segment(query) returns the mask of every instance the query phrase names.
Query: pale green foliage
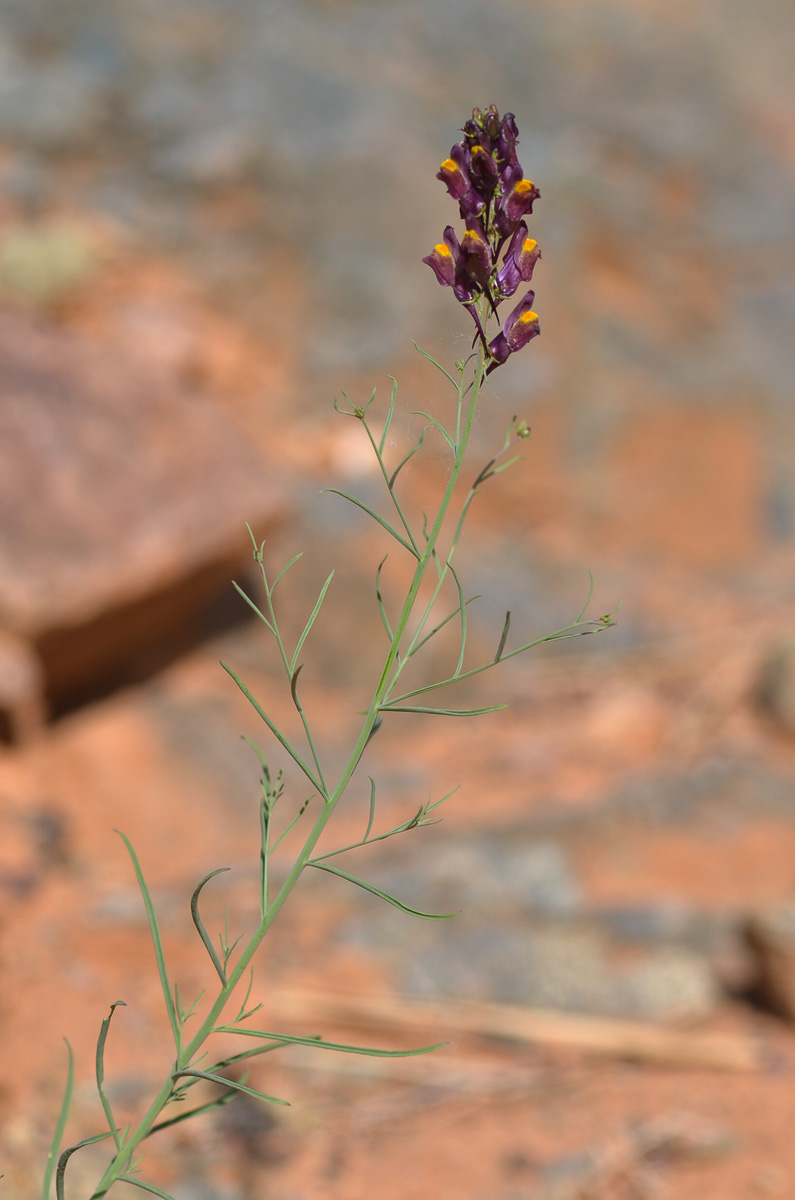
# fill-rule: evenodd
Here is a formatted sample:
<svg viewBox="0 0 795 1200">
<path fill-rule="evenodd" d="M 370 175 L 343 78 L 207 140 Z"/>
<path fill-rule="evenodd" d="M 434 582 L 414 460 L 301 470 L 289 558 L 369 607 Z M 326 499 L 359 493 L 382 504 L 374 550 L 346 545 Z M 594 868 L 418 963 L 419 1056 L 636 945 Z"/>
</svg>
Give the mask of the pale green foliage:
<svg viewBox="0 0 795 1200">
<path fill-rule="evenodd" d="M 462 501 L 456 492 L 488 363 L 481 349 L 472 364 L 456 364 L 454 376 L 423 351 L 456 392 L 452 418 L 447 426 L 428 413 L 418 413 L 427 422 L 397 465 L 386 465 L 387 438 L 396 412 L 397 384 L 393 385 L 386 415 L 378 429 L 370 421 L 376 393 L 360 408 L 344 396 L 336 411 L 360 423 L 381 471 L 388 505 L 386 514 L 338 488 L 327 489 L 353 503 L 377 524 L 415 562 L 412 579 L 400 603 L 388 602 L 382 589 L 383 559 L 375 571 L 376 601 L 388 644 L 383 665 L 373 687 L 372 698 L 339 780 L 331 781 L 298 690 L 303 654 L 334 577 L 327 577 L 294 645 L 288 647 L 279 622 L 277 586 L 301 556 L 296 554 L 270 581 L 263 546 L 252 537 L 255 559 L 261 571 L 263 599 L 258 603 L 238 589 L 272 637 L 283 669 L 286 692 L 298 715 L 303 735 L 302 745 L 287 735 L 230 666 L 223 664 L 277 742 L 307 780 L 312 794 L 298 800 L 298 813 L 283 822 L 280 806 L 285 794 L 281 771 L 273 775 L 266 754 L 252 743 L 261 767 L 259 924 L 245 945 L 230 940 L 227 920 L 216 942 L 203 924 L 198 905 L 205 885 L 228 868 L 219 868 L 202 878 L 190 900 L 191 917 L 218 979 L 217 994 L 186 1004 L 168 971 L 152 899 L 134 849 L 122 834 L 144 900 L 165 1007 L 174 1042 L 174 1057 L 146 1112 L 134 1128 L 118 1129 L 104 1085 L 103 1051 L 117 1002 L 102 1023 L 97 1047 L 96 1082 L 107 1131 L 60 1152 L 72 1092 L 73 1066 L 70 1048 L 67 1087 L 44 1178 L 43 1200 L 48 1200 L 54 1174 L 58 1200 L 64 1196 L 64 1173 L 70 1155 L 84 1145 L 111 1137 L 115 1151 L 91 1198 L 103 1198 L 116 1182 L 125 1182 L 168 1200 L 166 1194 L 139 1176 L 139 1147 L 151 1133 L 228 1103 L 238 1091 L 274 1104 L 287 1104 L 225 1074 L 226 1069 L 287 1045 L 394 1058 L 427 1053 L 436 1045 L 407 1051 L 381 1050 L 256 1029 L 247 1024 L 262 1005 L 250 1002 L 253 989 L 252 959 L 286 899 L 307 867 L 336 875 L 410 915 L 438 921 L 454 914 L 422 913 L 338 865 L 339 856 L 435 822 L 434 812 L 450 795 L 422 802 L 412 817 L 385 832 L 373 833 L 376 816 L 376 783 L 370 779 L 370 805 L 366 828 L 360 840 L 315 856 L 315 846 L 352 779 L 367 744 L 386 714 L 407 712 L 449 716 L 472 716 L 502 707 L 493 705 L 466 709 L 444 706 L 435 701 L 442 688 L 482 673 L 540 644 L 603 630 L 612 624 L 612 613 L 596 619 L 586 618 L 588 600 L 571 624 L 508 649 L 510 613 L 506 615 L 492 659 L 467 667 L 468 609 L 474 597 L 467 598 L 453 562 L 471 504 L 480 489 L 517 460 L 512 452 L 529 434 L 526 424 L 512 419 L 503 446 L 475 476 Z M 450 469 L 435 515 L 412 523 L 397 491 L 403 468 L 422 448 L 428 436 L 439 438 Z M 400 686 L 406 669 L 442 630 L 457 629 L 452 668 L 441 678 L 412 687 Z M 288 874 L 272 895 L 268 865 L 274 852 L 301 824 L 310 824 Z M 233 1055 L 206 1063 L 207 1045 L 214 1033 L 237 1036 L 256 1045 Z M 168 1105 L 184 1101 L 199 1080 L 222 1088 L 218 1099 L 182 1109 L 177 1116 L 163 1116 Z M 225 1008 L 240 991 L 234 1018 L 222 1019 Z M 192 1015 L 199 1029 L 189 1038 L 184 1027 Z"/>
</svg>

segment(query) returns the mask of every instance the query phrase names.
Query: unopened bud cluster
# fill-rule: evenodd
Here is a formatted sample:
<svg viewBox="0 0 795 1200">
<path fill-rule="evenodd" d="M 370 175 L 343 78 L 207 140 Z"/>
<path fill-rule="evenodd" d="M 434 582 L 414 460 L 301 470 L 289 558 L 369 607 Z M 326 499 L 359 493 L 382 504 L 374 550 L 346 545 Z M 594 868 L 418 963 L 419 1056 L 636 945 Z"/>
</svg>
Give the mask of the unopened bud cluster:
<svg viewBox="0 0 795 1200">
<path fill-rule="evenodd" d="M 540 255 L 536 241 L 530 237 L 525 219 L 540 191 L 525 176 L 517 157 L 518 129 L 512 112 L 501 117 L 493 104 L 485 113 L 476 108 L 464 127 L 462 141 L 454 145 L 437 174 L 457 203 L 465 228 L 460 240 L 452 226 L 446 226 L 442 240 L 423 261 L 432 267 L 441 286 L 451 286 L 458 301 L 470 311 L 489 360 L 487 375 L 539 333 L 538 317 L 533 310 L 534 292 L 529 290 L 503 321 L 499 333 L 488 342 L 479 310 L 481 299 L 487 301 L 487 313 L 499 321 L 498 306 L 532 278 L 534 266 Z"/>
</svg>

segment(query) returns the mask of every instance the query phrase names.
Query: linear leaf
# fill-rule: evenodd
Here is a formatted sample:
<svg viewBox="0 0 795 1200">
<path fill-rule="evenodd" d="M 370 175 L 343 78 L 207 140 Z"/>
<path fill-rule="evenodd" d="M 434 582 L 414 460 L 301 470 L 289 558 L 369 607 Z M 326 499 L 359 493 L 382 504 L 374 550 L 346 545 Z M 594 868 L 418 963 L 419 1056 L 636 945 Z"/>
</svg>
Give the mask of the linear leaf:
<svg viewBox="0 0 795 1200">
<path fill-rule="evenodd" d="M 181 1048 L 181 1033 L 178 1016 L 174 1005 L 155 908 L 136 854 L 130 841 L 122 831 L 116 830 L 123 841 L 130 856 L 145 905 L 151 935 L 155 952 L 156 961 L 166 1008 L 178 1052 Z"/>
<path fill-rule="evenodd" d="M 405 455 L 395 468 L 388 480 L 388 486 L 391 492 L 393 488 L 398 475 L 402 469 L 410 460 L 422 447 L 429 427 L 424 427 L 416 443 Z"/>
<path fill-rule="evenodd" d="M 593 595 L 595 584 L 593 573 L 589 570 L 588 572 L 590 584 L 586 599 L 578 615 L 575 619 L 575 625 L 581 621 L 591 601 Z"/>
<path fill-rule="evenodd" d="M 434 418 L 431 414 L 423 410 L 412 410 L 412 415 L 419 415 L 429 420 L 436 430 L 440 433 L 450 449 L 455 455 L 456 449 L 455 443 L 447 431 L 438 420 Z"/>
<path fill-rule="evenodd" d="M 112 1110 L 110 1102 L 103 1088 L 104 1078 L 104 1049 L 112 1017 L 117 1006 L 126 1006 L 125 1001 L 117 1001 L 111 1005 L 109 1015 L 102 1022 L 96 1050 L 95 1067 L 95 1073 L 98 1092 L 103 1109 L 108 1123 L 109 1129 L 113 1134 L 117 1152 L 121 1147 L 121 1141 Z"/>
<path fill-rule="evenodd" d="M 247 594 L 237 582 L 233 580 L 232 585 L 237 592 L 248 605 L 263 622 L 271 632 L 275 635 L 275 630 L 271 622 Z"/>
<path fill-rule="evenodd" d="M 369 777 L 371 787 L 370 791 L 369 812 L 368 821 L 362 844 L 367 843 L 369 836 L 371 832 L 375 814 L 376 800 L 376 785 L 373 777 Z"/>
<path fill-rule="evenodd" d="M 493 660 L 495 664 L 501 660 L 507 641 L 510 625 L 511 613 L 508 609 L 506 615 L 497 650 Z"/>
<path fill-rule="evenodd" d="M 277 575 L 273 583 L 269 589 L 271 597 L 277 585 L 290 569 L 299 559 L 303 557 L 303 552 L 299 552 L 292 557 L 282 568 Z"/>
<path fill-rule="evenodd" d="M 506 704 L 495 705 L 472 709 L 451 709 L 405 705 L 396 703 L 381 705 L 381 711 L 394 712 L 404 712 L 420 714 L 447 716 L 459 716 L 463 717 L 483 715 L 493 712 L 503 710 L 510 706 Z M 456 682 L 452 679 L 445 682 Z M 422 691 L 432 689 L 418 689 Z M 490 666 L 495 664 L 487 664 Z"/>
<path fill-rule="evenodd" d="M 74 1056 L 70 1043 L 64 1038 L 68 1054 L 67 1075 L 61 1107 L 46 1161 L 42 1191 L 42 1200 L 50 1200 L 50 1193 L 53 1175 L 56 1168 L 57 1158 L 68 1118 L 74 1083 Z"/>
<path fill-rule="evenodd" d="M 221 666 L 232 678 L 282 746 L 307 777 L 316 791 L 325 794 L 325 790 L 318 781 L 305 761 L 297 750 L 282 733 L 239 677 L 228 664 L 221 662 Z"/>
<path fill-rule="evenodd" d="M 164 1200 L 174 1200 L 174 1197 L 152 1184 L 130 1175 L 118 1176 L 118 1182 L 128 1183 L 157 1196 Z"/>
<path fill-rule="evenodd" d="M 334 575 L 334 571 L 332 570 L 322 587 L 317 600 L 310 616 L 296 645 L 294 653 L 290 662 L 290 672 L 292 676 L 295 673 L 296 665 L 299 655 L 306 639 L 320 611 L 328 589 Z"/>
<path fill-rule="evenodd" d="M 229 1066 L 234 1065 L 247 1059 L 263 1055 L 282 1048 L 286 1044 L 280 1039 L 275 1041 L 270 1041 L 267 1045 L 261 1046 L 226 1057 L 218 1062 L 210 1069 L 213 1073 L 217 1073 Z M 314 1035 L 309 1039 L 316 1041 L 321 1040 L 319 1035 Z"/>
<path fill-rule="evenodd" d="M 447 378 L 459 394 L 460 392 L 460 384 L 449 373 L 432 355 L 427 352 L 415 341 L 412 342 L 419 354 L 430 362 Z"/>
<path fill-rule="evenodd" d="M 73 1154 L 80 1149 L 107 1139 L 117 1130 L 85 1138 L 62 1152 L 59 1159 L 55 1179 L 57 1200 L 64 1200 L 64 1177 L 68 1161 Z"/>
<path fill-rule="evenodd" d="M 381 573 L 388 556 L 385 556 L 379 564 L 376 571 L 376 597 L 382 623 L 389 639 L 393 640 L 394 634 L 386 612 L 381 589 Z"/>
<path fill-rule="evenodd" d="M 420 639 L 407 653 L 406 657 L 408 658 L 413 656 L 443 628 L 452 620 L 458 616 L 460 609 L 457 607 L 444 618 L 431 630 Z M 480 594 L 468 598 L 465 603 L 468 605 L 480 598 Z"/>
<path fill-rule="evenodd" d="M 366 513 L 389 533 L 415 557 L 419 557 L 409 542 L 384 518 L 377 513 L 369 505 L 346 492 L 336 488 L 326 488 L 325 492 L 338 495 L 347 500 Z"/>
<path fill-rule="evenodd" d="M 307 865 L 326 871 L 348 881 L 380 898 L 406 914 L 429 920 L 446 920 L 458 915 L 457 913 L 441 914 L 428 913 L 411 908 L 377 887 L 325 862 L 309 859 Z"/>
<path fill-rule="evenodd" d="M 412 690 L 391 698 L 389 702 L 381 705 L 381 711 L 431 712 L 452 715 L 475 715 L 479 712 L 492 710 L 469 710 L 463 712 L 452 710 L 414 708 L 402 703 L 407 699 L 446 687 L 454 683 L 471 678 L 493 668 L 498 662 L 504 662 L 542 644 L 600 633 L 612 625 L 611 614 L 607 614 L 603 617 L 582 622 L 582 611 L 575 622 L 568 626 L 544 635 L 505 653 L 504 648 L 499 660 L 494 659 L 486 663 L 442 680 Z M 415 654 L 421 642 L 410 651 Z"/>
<path fill-rule="evenodd" d="M 163 1121 L 152 1127 L 148 1136 L 154 1133 L 189 1119 L 217 1109 L 226 1105 L 235 1097 L 236 1089 L 230 1088 L 226 1094 L 214 1100 L 207 1102 L 176 1116 Z"/>
<path fill-rule="evenodd" d="M 383 455 L 386 441 L 393 417 L 396 399 L 398 384 L 395 377 L 389 376 L 392 382 L 392 387 L 389 406 L 382 431 L 381 437 L 378 444 L 378 453 L 380 459 Z M 375 389 L 373 389 L 373 397 L 375 393 Z"/>
<path fill-rule="evenodd" d="M 283 840 L 291 833 L 303 815 L 314 796 L 312 795 L 303 802 L 296 815 L 289 823 L 276 840 L 270 847 L 269 854 L 272 854 Z"/>
<path fill-rule="evenodd" d="M 247 1029 L 238 1029 L 228 1026 L 218 1026 L 215 1032 L 231 1033 L 240 1036 L 280 1041 L 285 1044 L 291 1044 L 311 1046 L 336 1052 L 358 1054 L 366 1056 L 388 1058 L 399 1058 L 412 1057 L 433 1052 L 448 1044 L 443 1042 L 424 1047 L 407 1050 L 386 1050 L 329 1042 L 322 1039 Z"/>
<path fill-rule="evenodd" d="M 459 601 L 459 605 L 458 610 L 461 616 L 461 629 L 459 654 L 456 667 L 453 673 L 454 677 L 458 676 L 462 669 L 465 656 L 467 633 L 467 621 L 466 602 L 464 598 L 463 589 L 457 573 L 448 560 L 447 568 L 452 576 L 458 593 Z"/>
<path fill-rule="evenodd" d="M 415 815 L 406 821 L 382 834 L 370 836 L 373 821 L 375 796 L 375 783 L 371 778 L 371 812 L 364 838 L 358 841 L 317 856 L 311 861 L 314 866 L 329 859 L 359 848 L 379 842 L 421 826 L 438 823 L 425 820 L 426 815 L 438 807 L 453 795 L 457 788 L 453 789 L 439 800 L 421 805 Z"/>
<path fill-rule="evenodd" d="M 251 1088 L 240 1082 L 207 1072 L 197 1070 L 185 1069 L 173 1073 L 172 1078 L 176 1079 L 183 1076 L 188 1076 L 209 1081 L 225 1088 L 231 1088 L 261 1100 L 285 1106 L 290 1106 L 290 1102 L 264 1093 Z"/>
<path fill-rule="evenodd" d="M 227 978 L 209 934 L 201 919 L 198 906 L 200 892 L 212 877 L 231 870 L 225 867 L 214 870 L 205 876 L 197 886 L 191 898 L 190 905 L 191 917 L 209 955 L 223 986 L 227 985 Z"/>
</svg>

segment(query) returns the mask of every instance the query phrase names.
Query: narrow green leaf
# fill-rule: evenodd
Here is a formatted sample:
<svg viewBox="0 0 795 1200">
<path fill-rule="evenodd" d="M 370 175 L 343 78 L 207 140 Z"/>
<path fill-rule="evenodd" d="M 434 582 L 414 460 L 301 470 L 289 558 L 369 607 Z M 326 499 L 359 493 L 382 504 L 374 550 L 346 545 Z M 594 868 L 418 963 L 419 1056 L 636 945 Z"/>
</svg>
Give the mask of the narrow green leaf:
<svg viewBox="0 0 795 1200">
<path fill-rule="evenodd" d="M 247 1012 L 246 1007 L 250 998 L 254 982 L 254 968 L 250 967 L 249 980 L 245 996 L 239 1007 L 237 1015 L 234 1019 L 235 1023 L 240 1022 L 262 1007 L 261 1003 L 253 1009 Z"/>
<path fill-rule="evenodd" d="M 509 459 L 494 468 L 489 477 L 492 477 L 500 474 L 509 468 L 517 462 L 522 461 L 524 455 L 514 455 Z"/>
<path fill-rule="evenodd" d="M 334 571 L 332 570 L 322 587 L 317 600 L 310 616 L 297 643 L 289 666 L 290 674 L 294 676 L 296 669 L 296 663 L 308 635 L 320 611 L 328 589 L 334 575 Z"/>
<path fill-rule="evenodd" d="M 71 1156 L 80 1149 L 107 1139 L 116 1131 L 111 1131 L 83 1139 L 79 1142 L 63 1151 L 58 1161 L 55 1179 L 57 1200 L 64 1200 L 64 1179 L 66 1167 Z"/>
<path fill-rule="evenodd" d="M 277 575 L 274 581 L 270 586 L 269 591 L 270 595 L 272 596 L 278 584 L 293 565 L 303 557 L 303 552 L 299 552 L 292 557 L 282 568 Z"/>
<path fill-rule="evenodd" d="M 263 1101 L 289 1107 L 291 1102 L 274 1097 L 247 1086 L 240 1082 L 207 1072 L 195 1070 L 185 1069 L 172 1073 L 172 1080 L 185 1076 L 189 1076 L 209 1081 L 225 1088 L 231 1088 Z"/>
<path fill-rule="evenodd" d="M 446 920 L 458 915 L 457 913 L 441 914 L 433 914 L 414 909 L 402 903 L 394 897 L 373 885 L 323 861 L 310 859 L 306 865 L 331 873 L 375 895 L 406 914 L 429 920 Z"/>
<path fill-rule="evenodd" d="M 280 1039 L 261 1046 L 226 1057 L 209 1069 L 216 1075 L 229 1066 L 234 1065 L 248 1059 L 266 1054 L 284 1047 L 285 1042 Z M 318 1034 L 309 1039 L 317 1041 L 321 1040 Z"/>
<path fill-rule="evenodd" d="M 264 554 L 265 538 L 259 544 L 250 525 L 247 521 L 246 524 L 246 528 L 252 543 L 254 560 L 255 559 L 261 566 Z"/>
<path fill-rule="evenodd" d="M 270 769 L 267 760 L 263 751 L 259 745 L 243 734 L 242 739 L 254 752 L 259 762 L 262 774 L 262 781 L 263 792 L 270 788 L 271 778 Z"/>
<path fill-rule="evenodd" d="M 289 823 L 270 848 L 269 854 L 273 853 L 279 845 L 292 831 L 306 811 L 311 800 L 315 798 L 313 794 L 303 802 L 294 818 Z"/>
<path fill-rule="evenodd" d="M 243 936 L 240 933 L 230 946 L 229 937 L 228 914 L 227 906 L 224 906 L 224 930 L 223 934 L 219 934 L 219 940 L 223 957 L 223 963 L 225 971 L 228 965 L 231 955 Z"/>
<path fill-rule="evenodd" d="M 408 652 L 406 656 L 408 658 L 413 656 L 443 628 L 452 620 L 459 615 L 460 610 L 458 607 L 451 612 L 432 629 L 419 640 Z M 466 606 L 480 598 L 479 594 L 466 599 Z"/>
<path fill-rule="evenodd" d="M 370 791 L 369 814 L 368 821 L 362 844 L 367 843 L 369 836 L 371 832 L 374 819 L 376 802 L 376 785 L 373 777 L 369 777 L 371 787 Z"/>
<path fill-rule="evenodd" d="M 413 817 L 384 833 L 371 837 L 371 830 L 373 817 L 374 789 L 371 796 L 371 815 L 364 838 L 358 841 L 314 857 L 308 865 L 317 865 L 329 859 L 359 848 L 379 842 L 421 826 L 438 823 L 425 820 L 426 815 L 442 804 L 459 789 L 456 787 L 440 799 L 434 802 L 429 801 L 421 806 Z M 371 779 L 372 790 L 375 786 Z"/>
<path fill-rule="evenodd" d="M 70 1043 L 64 1038 L 68 1053 L 67 1074 L 61 1107 L 46 1161 L 42 1190 L 42 1200 L 50 1200 L 51 1187 L 60 1148 L 67 1122 L 71 1104 L 74 1082 L 74 1056 Z"/>
<path fill-rule="evenodd" d="M 269 907 L 269 875 L 270 845 L 271 811 L 264 786 L 259 808 L 260 824 L 260 915 L 263 920 Z"/>
<path fill-rule="evenodd" d="M 237 582 L 233 580 L 232 585 L 235 590 L 262 621 L 274 636 L 276 632 L 271 622 L 247 594 Z"/>
<path fill-rule="evenodd" d="M 419 354 L 430 362 L 448 379 L 458 393 L 460 393 L 460 383 L 452 377 L 449 373 L 432 355 L 427 352 L 415 341 L 412 342 Z"/>
<path fill-rule="evenodd" d="M 325 790 L 316 778 L 298 751 L 281 732 L 244 683 L 228 664 L 221 662 L 222 668 L 229 674 L 282 746 L 307 777 L 316 791 L 325 795 Z"/>
<path fill-rule="evenodd" d="M 478 489 L 481 484 L 490 477 L 493 472 L 491 469 L 496 461 L 496 457 L 492 457 L 486 464 L 479 473 L 471 486 L 471 490 L 474 491 Z"/>
<path fill-rule="evenodd" d="M 247 1051 L 240 1052 L 229 1056 L 220 1061 L 214 1067 L 210 1068 L 214 1073 L 218 1073 L 227 1067 L 236 1064 L 253 1057 L 257 1057 L 274 1051 L 283 1047 L 285 1043 L 281 1040 L 274 1040 L 265 1045 L 259 1046 Z M 315 1040 L 319 1040 L 319 1035 L 312 1035 Z"/>
<path fill-rule="evenodd" d="M 364 414 L 369 410 L 375 398 L 377 389 L 373 387 L 369 400 L 362 406 L 355 406 L 345 391 L 342 391 L 342 395 L 348 405 L 348 411 L 346 412 L 339 407 L 337 397 L 334 398 L 333 405 L 335 411 L 342 415 L 355 417 L 358 419 L 363 419 Z"/>
<path fill-rule="evenodd" d="M 388 556 L 385 556 L 378 565 L 376 572 L 376 598 L 383 626 L 390 641 L 394 639 L 394 633 L 388 618 L 383 600 L 381 585 L 381 573 Z"/>
<path fill-rule="evenodd" d="M 158 923 L 153 903 L 136 854 L 129 840 L 122 831 L 116 830 L 123 841 L 131 859 L 144 902 L 155 954 L 160 981 L 166 1008 L 177 1051 L 181 1050 L 181 1033 L 178 1016 L 173 1001 Z"/>
<path fill-rule="evenodd" d="M 451 552 L 448 556 L 448 563 L 452 555 L 453 551 L 458 545 L 463 528 L 466 519 L 471 505 L 476 496 L 479 494 L 477 490 L 471 489 L 465 501 L 460 514 L 452 540 Z"/>
<path fill-rule="evenodd" d="M 402 1058 L 413 1057 L 433 1052 L 445 1046 L 446 1042 L 437 1043 L 429 1046 L 407 1050 L 385 1050 L 330 1042 L 314 1037 L 307 1037 L 247 1029 L 238 1029 L 228 1026 L 218 1026 L 215 1031 L 246 1037 L 257 1038 L 272 1041 L 279 1041 L 285 1044 L 304 1045 L 337 1052 L 357 1054 L 370 1057 L 391 1058 Z"/>
<path fill-rule="evenodd" d="M 511 614 L 509 609 L 506 613 L 505 620 L 497 650 L 493 660 L 495 664 L 501 660 L 507 641 L 510 625 Z"/>
<path fill-rule="evenodd" d="M 456 452 L 456 446 L 454 441 L 446 429 L 441 424 L 441 423 L 425 410 L 412 410 L 412 415 L 419 415 L 430 421 L 433 426 L 441 435 L 454 455 Z"/>
<path fill-rule="evenodd" d="M 226 1094 L 214 1100 L 205 1103 L 159 1123 L 152 1127 L 147 1136 L 151 1136 L 154 1133 L 189 1119 L 209 1112 L 224 1106 L 234 1099 L 236 1094 L 236 1089 L 230 1088 Z"/>
<path fill-rule="evenodd" d="M 391 492 L 393 488 L 398 475 L 403 468 L 410 460 L 422 447 L 429 427 L 424 427 L 416 443 L 405 455 L 395 468 L 387 482 L 388 487 Z"/>
<path fill-rule="evenodd" d="M 378 447 L 378 453 L 380 459 L 383 455 L 386 441 L 393 417 L 398 385 L 396 378 L 392 376 L 389 376 L 392 382 L 392 387 L 389 406 Z M 374 388 L 373 395 L 376 393 Z"/>
<path fill-rule="evenodd" d="M 129 1175 L 119 1176 L 117 1181 L 130 1184 L 159 1197 L 162 1200 L 174 1200 L 174 1197 L 152 1184 L 145 1181 Z"/>
<path fill-rule="evenodd" d="M 467 607 L 459 577 L 449 561 L 448 561 L 447 568 L 452 576 L 456 587 L 459 599 L 458 611 L 460 612 L 461 620 L 460 648 L 457 663 L 453 675 L 455 677 L 459 676 L 463 666 L 465 656 L 467 636 Z"/>
<path fill-rule="evenodd" d="M 414 548 L 390 523 L 367 504 L 346 492 L 336 488 L 325 488 L 324 492 L 335 494 L 347 500 L 366 513 L 381 526 L 415 557 L 420 557 Z"/>
<path fill-rule="evenodd" d="M 365 743 L 365 747 L 369 745 L 372 740 L 380 730 L 382 723 L 382 719 L 379 715 L 375 720 Z M 399 662 L 399 655 L 396 656 Z"/>
<path fill-rule="evenodd" d="M 210 879 L 221 873 L 227 872 L 231 868 L 218 868 L 205 876 L 197 886 L 191 898 L 190 905 L 191 916 L 198 933 L 209 955 L 223 986 L 227 985 L 227 977 L 211 939 L 201 919 L 198 906 L 200 893 Z"/>
<path fill-rule="evenodd" d="M 586 600 L 576 618 L 574 624 L 579 624 L 588 608 L 592 599 L 595 585 L 593 573 L 589 570 L 588 572 L 589 578 L 589 587 Z"/>
<path fill-rule="evenodd" d="M 477 716 L 503 710 L 510 706 L 503 704 L 463 710 L 415 706 L 394 703 L 381 706 L 381 711 L 394 712 L 403 712 L 432 715 L 460 717 Z M 428 689 L 418 689 L 418 691 L 431 690 L 430 686 Z M 456 682 L 452 679 L 446 682 Z M 467 677 L 462 675 L 458 678 Z M 495 665 L 491 663 L 487 666 Z"/>
<path fill-rule="evenodd" d="M 460 789 L 460 785 L 457 785 L 438 800 L 431 802 L 430 799 L 426 807 L 426 813 L 430 813 L 443 804 L 448 800 Z M 441 821 L 442 817 L 438 819 Z"/>
<path fill-rule="evenodd" d="M 116 1008 L 120 1006 L 127 1006 L 125 1001 L 117 1001 L 111 1005 L 109 1015 L 102 1022 L 97 1044 L 95 1062 L 95 1075 L 99 1097 L 107 1120 L 109 1129 L 112 1133 L 117 1150 L 121 1147 L 119 1132 L 114 1119 L 110 1102 L 103 1088 L 104 1078 L 104 1050 L 111 1020 Z"/>
<path fill-rule="evenodd" d="M 291 699 L 298 712 L 302 713 L 303 709 L 298 696 L 297 689 L 298 678 L 303 668 L 303 664 L 299 664 L 295 669 L 291 671 L 290 680 Z"/>
<path fill-rule="evenodd" d="M 379 467 L 394 506 L 404 530 L 409 543 L 416 558 L 420 559 L 420 553 L 409 524 L 401 506 L 393 485 L 395 477 L 390 478 L 383 457 L 382 449 L 376 442 L 372 432 L 365 419 L 363 423 L 369 440 L 378 462 Z"/>
</svg>

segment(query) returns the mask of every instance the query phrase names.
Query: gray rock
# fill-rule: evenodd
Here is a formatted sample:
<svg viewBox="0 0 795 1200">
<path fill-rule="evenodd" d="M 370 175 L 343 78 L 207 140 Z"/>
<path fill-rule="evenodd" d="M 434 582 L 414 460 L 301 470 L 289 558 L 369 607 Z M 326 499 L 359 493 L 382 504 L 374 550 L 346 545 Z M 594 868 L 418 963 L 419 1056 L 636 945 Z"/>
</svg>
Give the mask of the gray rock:
<svg viewBox="0 0 795 1200">
<path fill-rule="evenodd" d="M 453 911 L 464 907 L 484 913 L 519 912 L 542 916 L 571 914 L 581 909 L 581 891 L 565 849 L 556 842 L 494 833 L 477 837 L 435 839 L 433 844 L 414 842 L 411 847 L 395 847 L 377 868 L 379 885 L 399 896 L 422 898 L 421 904 L 433 910 Z"/>
<path fill-rule="evenodd" d="M 706 960 L 690 952 L 671 948 L 644 952 L 628 964 L 610 952 L 610 947 L 592 929 L 558 928 L 483 927 L 468 928 L 464 923 L 448 928 L 404 967 L 401 982 L 407 991 L 423 995 L 449 995 L 550 1009 L 644 1019 L 668 1018 L 703 1014 L 715 1006 L 720 990 Z"/>
<path fill-rule="evenodd" d="M 106 96 L 104 81 L 81 64 L 67 60 L 38 67 L 20 62 L 12 69 L 0 74 L 0 137 L 19 144 L 49 150 L 84 147 L 95 137 L 105 112 Z"/>
</svg>

